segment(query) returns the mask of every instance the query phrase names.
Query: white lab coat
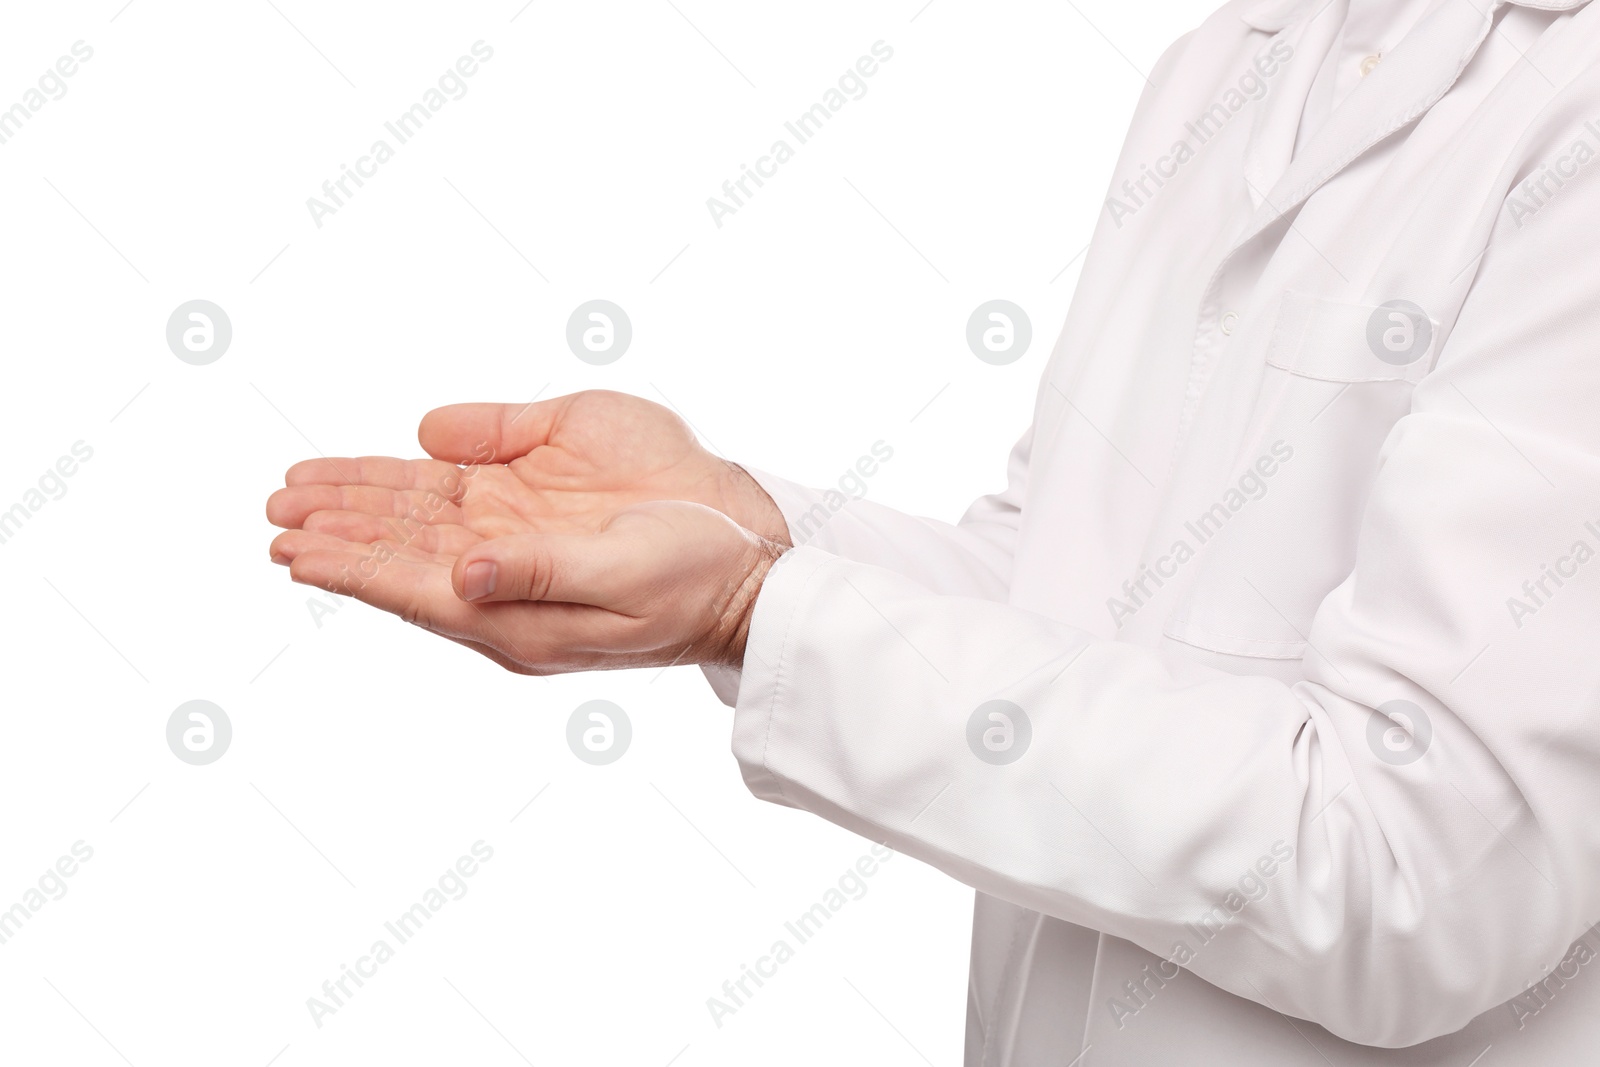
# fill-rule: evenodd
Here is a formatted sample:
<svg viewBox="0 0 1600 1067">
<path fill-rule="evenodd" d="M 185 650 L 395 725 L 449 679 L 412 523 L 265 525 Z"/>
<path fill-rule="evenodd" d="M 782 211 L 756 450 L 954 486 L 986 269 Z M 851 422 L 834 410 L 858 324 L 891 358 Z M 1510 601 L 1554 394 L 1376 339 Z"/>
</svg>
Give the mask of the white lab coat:
<svg viewBox="0 0 1600 1067">
<path fill-rule="evenodd" d="M 759 473 L 800 543 L 773 568 L 757 603 L 743 673 L 712 678 L 736 709 L 732 748 L 756 796 L 813 812 L 977 887 L 966 1062 L 1013 1065 L 1431 1065 L 1585 1063 L 1600 1050 L 1600 723 L 1600 157 L 1600 9 L 1569 1 L 1438 0 L 1295 148 L 1311 88 L 1344 20 L 1344 0 L 1232 3 L 1164 55 L 1136 114 L 1064 331 L 1045 369 L 1031 425 L 1011 455 L 1007 490 L 976 502 L 958 525 L 906 516 L 862 499 L 835 513 L 820 494 Z"/>
</svg>

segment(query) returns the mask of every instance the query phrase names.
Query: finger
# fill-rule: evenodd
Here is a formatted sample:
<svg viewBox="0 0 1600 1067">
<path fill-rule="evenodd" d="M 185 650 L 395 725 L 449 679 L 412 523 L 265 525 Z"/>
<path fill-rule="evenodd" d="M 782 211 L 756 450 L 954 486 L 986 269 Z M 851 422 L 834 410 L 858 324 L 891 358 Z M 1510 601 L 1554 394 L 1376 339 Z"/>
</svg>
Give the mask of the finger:
<svg viewBox="0 0 1600 1067">
<path fill-rule="evenodd" d="M 453 463 L 506 463 L 548 443 L 554 425 L 571 401 L 570 395 L 542 401 L 515 404 L 467 403 L 444 406 L 428 412 L 419 426 L 418 438 L 423 450 L 436 459 Z"/>
<path fill-rule="evenodd" d="M 471 602 L 524 601 L 556 602 L 614 608 L 646 580 L 637 540 L 614 532 L 593 534 L 526 534 L 489 539 L 468 549 L 456 561 L 452 571 L 452 586 L 462 600 Z"/>
<path fill-rule="evenodd" d="M 319 533 L 308 533 L 302 530 L 287 530 L 274 537 L 269 547 L 269 556 L 273 563 L 286 566 L 305 551 L 319 549 L 357 551 L 364 547 L 331 535 Z"/>
<path fill-rule="evenodd" d="M 314 512 L 305 517 L 301 529 L 330 534 L 345 540 L 367 544 L 385 539 L 410 544 L 426 552 L 454 557 L 484 539 L 462 526 L 448 523 L 426 524 L 403 518 L 382 517 L 363 512 L 332 510 Z"/>
<path fill-rule="evenodd" d="M 304 549 L 290 562 L 290 576 L 294 581 L 347 595 L 428 629 L 455 636 L 481 639 L 476 611 L 453 594 L 448 566 L 408 558 L 371 546 L 347 544 L 344 548 L 332 544 Z"/>
<path fill-rule="evenodd" d="M 463 516 L 461 508 L 436 491 L 398 490 L 362 485 L 319 485 L 309 484 L 278 489 L 268 499 L 266 513 L 269 521 L 282 528 L 299 528 L 310 514 L 319 511 L 341 510 L 362 512 L 383 517 L 404 518 L 426 524 L 440 522 L 460 525 Z"/>
<path fill-rule="evenodd" d="M 364 557 L 373 554 L 381 545 L 387 554 L 418 562 L 430 562 L 448 566 L 454 562 L 454 556 L 445 556 L 422 550 L 414 546 L 386 540 L 379 540 L 371 544 L 356 542 L 326 533 L 301 530 L 288 530 L 276 536 L 270 546 L 269 552 L 273 561 L 285 565 L 292 564 L 293 560 L 308 551 L 344 551 Z"/>
<path fill-rule="evenodd" d="M 348 458 L 319 458 L 296 463 L 285 473 L 285 486 L 314 485 L 364 485 L 397 490 L 408 489 L 437 492 L 458 503 L 464 487 L 461 478 L 462 470 L 453 464 L 434 460 L 405 460 L 392 457 L 368 457 Z"/>
<path fill-rule="evenodd" d="M 486 645 L 513 662 L 535 670 L 575 669 L 578 665 L 591 665 L 600 658 L 593 650 L 632 646 L 638 623 L 597 608 L 568 604 L 469 604 L 458 597 L 452 587 L 449 567 L 352 547 L 348 548 L 318 548 L 301 552 L 289 566 L 293 581 L 348 595 L 426 629 L 472 646 Z"/>
<path fill-rule="evenodd" d="M 478 614 L 476 641 L 489 645 L 539 674 L 597 667 L 612 657 L 612 650 L 630 650 L 637 646 L 645 628 L 636 620 L 584 604 L 520 602 L 468 604 L 464 605 Z"/>
</svg>

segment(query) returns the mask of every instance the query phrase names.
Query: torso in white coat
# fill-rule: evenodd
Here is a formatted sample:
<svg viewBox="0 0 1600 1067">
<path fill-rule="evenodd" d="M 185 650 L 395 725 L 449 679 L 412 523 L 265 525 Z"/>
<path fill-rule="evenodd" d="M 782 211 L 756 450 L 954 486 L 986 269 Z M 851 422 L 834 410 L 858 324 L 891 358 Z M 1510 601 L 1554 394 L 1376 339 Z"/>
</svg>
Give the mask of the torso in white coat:
<svg viewBox="0 0 1600 1067">
<path fill-rule="evenodd" d="M 757 795 L 810 810 L 922 859 L 977 887 L 966 1062 L 1001 1065 L 1446 1065 L 1592 1062 L 1600 1040 L 1600 832 L 1600 488 L 1600 11 L 1563 0 L 1482 10 L 1491 0 L 1392 5 L 1399 42 L 1342 74 L 1383 31 L 1369 4 L 1347 35 L 1345 0 L 1231 4 L 1170 50 L 1151 75 L 1005 493 L 978 502 L 958 527 L 911 519 L 865 502 L 852 504 L 776 567 L 759 604 L 737 703 L 734 748 Z M 999 697 L 1028 710 L 1032 748 L 1013 764 L 989 767 L 960 744 L 971 709 Z M 758 473 L 796 528 L 816 495 Z"/>
</svg>

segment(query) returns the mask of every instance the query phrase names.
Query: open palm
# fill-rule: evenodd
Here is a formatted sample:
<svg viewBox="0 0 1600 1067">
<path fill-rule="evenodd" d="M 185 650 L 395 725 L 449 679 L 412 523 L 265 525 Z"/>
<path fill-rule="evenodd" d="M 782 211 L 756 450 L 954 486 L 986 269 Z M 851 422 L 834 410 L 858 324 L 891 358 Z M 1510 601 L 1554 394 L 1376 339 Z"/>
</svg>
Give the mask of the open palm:
<svg viewBox="0 0 1600 1067">
<path fill-rule="evenodd" d="M 752 543 L 789 544 L 783 515 L 747 473 L 703 449 L 681 417 L 653 402 L 614 392 L 588 391 L 528 405 L 460 404 L 430 411 L 419 428 L 419 441 L 431 459 L 407 460 L 390 457 L 322 458 L 296 464 L 267 503 L 268 520 L 286 530 L 273 541 L 272 558 L 291 567 L 295 579 L 349 594 L 475 649 L 511 670 L 527 673 L 654 662 L 659 634 L 678 625 L 634 616 L 627 597 L 616 593 L 603 603 L 624 605 L 620 613 L 593 603 L 466 603 L 460 574 L 463 555 L 474 550 L 510 553 L 546 552 L 560 543 L 574 560 L 586 556 L 584 545 L 635 545 L 611 567 L 617 576 L 661 550 L 679 561 L 710 552 L 698 569 L 709 573 L 717 556 L 746 554 Z M 722 527 L 687 509 L 654 513 L 676 517 L 666 525 L 642 521 L 638 508 L 660 501 L 682 501 L 716 510 L 734 521 Z M 729 591 L 702 602 L 693 596 L 668 615 L 720 614 Z M 667 533 L 687 528 L 703 531 L 672 548 Z M 521 539 L 528 534 L 557 536 L 538 550 Z M 654 530 L 662 543 L 650 546 L 636 535 Z M 626 519 L 633 536 L 619 539 L 618 519 Z M 742 527 L 763 536 L 753 539 L 727 534 Z M 700 643 L 691 638 L 676 655 Z M 602 660 L 594 650 L 612 648 Z"/>
<path fill-rule="evenodd" d="M 275 525 L 359 543 L 394 541 L 431 554 L 453 557 L 481 540 L 527 533 L 594 533 L 611 516 L 634 504 L 659 500 L 686 500 L 721 510 L 742 525 L 781 542 L 788 541 L 781 517 L 745 472 L 703 449 L 682 419 L 662 405 L 618 392 L 588 391 L 533 404 L 459 404 L 433 410 L 422 420 L 418 440 L 432 459 L 408 460 L 387 457 L 325 458 L 298 463 L 286 475 L 286 487 L 268 499 L 268 517 Z"/>
</svg>

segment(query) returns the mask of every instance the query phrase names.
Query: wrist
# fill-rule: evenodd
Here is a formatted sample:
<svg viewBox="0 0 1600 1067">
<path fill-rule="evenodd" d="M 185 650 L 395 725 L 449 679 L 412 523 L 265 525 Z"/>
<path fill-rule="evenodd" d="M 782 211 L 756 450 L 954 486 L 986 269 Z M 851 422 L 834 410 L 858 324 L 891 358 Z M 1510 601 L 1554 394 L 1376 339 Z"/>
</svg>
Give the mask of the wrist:
<svg viewBox="0 0 1600 1067">
<path fill-rule="evenodd" d="M 724 471 L 720 490 L 724 505 L 721 510 L 740 525 L 784 549 L 792 547 L 787 522 L 781 510 L 755 478 L 739 465 L 723 459 Z"/>
<path fill-rule="evenodd" d="M 741 670 L 756 605 L 765 581 L 772 567 L 788 550 L 788 546 L 764 537 L 751 537 L 751 552 L 744 566 L 744 572 L 724 614 L 724 639 L 718 642 L 720 652 L 713 660 L 720 665 Z"/>
</svg>

